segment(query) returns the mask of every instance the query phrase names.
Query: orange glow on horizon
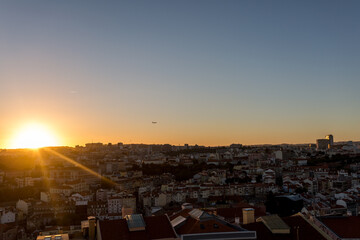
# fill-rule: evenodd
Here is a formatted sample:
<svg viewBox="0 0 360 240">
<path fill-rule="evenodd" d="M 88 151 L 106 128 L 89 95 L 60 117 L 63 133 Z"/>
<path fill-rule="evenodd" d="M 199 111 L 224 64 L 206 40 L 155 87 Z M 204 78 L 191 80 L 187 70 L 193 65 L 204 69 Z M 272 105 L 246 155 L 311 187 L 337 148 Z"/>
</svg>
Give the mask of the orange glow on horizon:
<svg viewBox="0 0 360 240">
<path fill-rule="evenodd" d="M 22 148 L 32 148 L 34 149 L 43 147 L 54 146 L 58 146 L 59 144 L 58 140 L 52 132 L 52 131 L 48 129 L 45 125 L 37 124 L 29 124 L 22 127 L 18 130 L 16 132 L 13 136 L 9 144 L 9 148 L 15 149 Z"/>
</svg>

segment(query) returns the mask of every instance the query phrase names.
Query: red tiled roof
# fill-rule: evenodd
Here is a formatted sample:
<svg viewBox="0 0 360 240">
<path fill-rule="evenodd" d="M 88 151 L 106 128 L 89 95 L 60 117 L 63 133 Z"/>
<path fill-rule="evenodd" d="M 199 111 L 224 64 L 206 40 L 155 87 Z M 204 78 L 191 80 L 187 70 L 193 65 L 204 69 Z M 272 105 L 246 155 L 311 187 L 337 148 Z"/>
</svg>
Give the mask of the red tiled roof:
<svg viewBox="0 0 360 240">
<path fill-rule="evenodd" d="M 346 217 L 324 217 L 319 219 L 325 224 L 325 225 L 339 236 L 339 237 L 344 238 L 360 238 L 360 227 L 359 229 L 360 223 L 360 217 L 358 216 L 350 216 Z"/>
<path fill-rule="evenodd" d="M 7 231 L 18 227 L 17 224 L 13 223 L 8 223 L 6 224 L 0 224 L 0 230 L 3 234 L 4 233 Z"/>
<path fill-rule="evenodd" d="M 202 221 L 200 221 L 191 217 L 189 217 L 184 225 L 183 225 L 176 230 L 178 234 L 182 235 L 185 234 L 207 233 L 220 232 L 231 232 L 240 231 L 225 225 L 213 219 Z"/>
<path fill-rule="evenodd" d="M 125 219 L 115 220 L 110 220 L 100 221 L 100 229 L 101 235 L 103 240 L 115 240 L 113 239 L 122 240 L 145 240 L 167 238 L 175 238 L 176 236 L 174 231 L 169 220 L 165 214 L 161 216 L 156 216 L 144 217 L 144 219 L 146 226 L 144 231 L 136 231 L 130 232 L 128 228 L 127 223 Z"/>
<path fill-rule="evenodd" d="M 153 239 L 158 239 L 167 237 L 168 238 L 175 238 L 176 236 L 173 228 L 167 216 L 163 215 L 161 216 L 145 217 L 145 221 L 147 228 L 146 230 L 152 238 Z"/>
<path fill-rule="evenodd" d="M 185 217 L 185 218 L 189 216 L 189 212 L 194 209 L 182 209 L 182 210 L 178 212 L 171 216 L 170 215 L 170 220 L 174 220 L 176 217 L 180 216 Z"/>
<path fill-rule="evenodd" d="M 226 223 L 219 219 L 215 216 L 205 219 L 200 219 L 200 220 L 192 217 L 189 213 L 191 211 L 195 209 L 184 209 L 169 218 L 172 219 L 172 220 L 179 216 L 186 218 L 186 220 L 184 224 L 183 225 L 179 225 L 179 227 L 176 227 L 176 232 L 181 235 L 186 234 L 206 233 L 219 232 L 230 232 L 239 231 L 236 227 Z"/>
</svg>

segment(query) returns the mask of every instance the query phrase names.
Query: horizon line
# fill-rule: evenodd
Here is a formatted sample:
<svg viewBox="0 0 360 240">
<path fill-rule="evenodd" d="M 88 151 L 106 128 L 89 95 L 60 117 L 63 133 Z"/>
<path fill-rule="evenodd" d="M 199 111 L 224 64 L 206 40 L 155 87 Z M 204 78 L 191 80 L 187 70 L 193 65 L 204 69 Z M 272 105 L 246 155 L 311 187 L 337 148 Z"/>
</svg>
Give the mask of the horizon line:
<svg viewBox="0 0 360 240">
<path fill-rule="evenodd" d="M 274 143 L 252 144 L 233 143 L 226 145 L 214 145 L 188 144 L 189 146 L 210 147 L 228 147 L 233 144 L 241 144 L 241 145 L 246 147 L 257 146 L 267 146 L 288 145 L 304 145 L 315 144 L 317 143 L 310 142 L 308 143 L 280 143 L 276 144 Z M 95 144 L 100 143 L 104 145 L 108 145 L 110 143 L 97 142 L 88 142 L 83 145 L 77 144 L 73 146 L 67 145 L 46 146 L 37 148 L 0 148 L 0 150 L 33 150 L 47 148 L 63 148 L 67 147 L 72 148 L 76 148 L 77 146 L 81 147 L 85 147 L 86 144 Z M 113 145 L 117 145 L 115 144 L 121 143 L 124 145 L 169 145 L 177 147 L 184 146 L 185 146 L 186 143 L 182 145 L 178 144 L 179 145 L 167 143 L 127 143 L 119 142 L 117 143 L 111 143 Z M 360 143 L 360 140 L 340 140 L 342 141 L 337 141 L 333 143 L 336 144 L 348 142 Z"/>
</svg>

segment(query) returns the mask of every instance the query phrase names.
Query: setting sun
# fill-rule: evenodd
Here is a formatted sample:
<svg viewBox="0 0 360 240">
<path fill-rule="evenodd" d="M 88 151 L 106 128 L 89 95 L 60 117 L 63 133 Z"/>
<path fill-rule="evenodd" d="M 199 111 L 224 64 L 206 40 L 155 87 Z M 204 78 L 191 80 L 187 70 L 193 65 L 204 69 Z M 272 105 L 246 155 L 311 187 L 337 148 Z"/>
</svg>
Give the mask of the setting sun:
<svg viewBox="0 0 360 240">
<path fill-rule="evenodd" d="M 51 131 L 44 126 L 35 124 L 31 124 L 33 125 L 28 125 L 20 129 L 15 135 L 11 143 L 11 148 L 37 148 L 51 146 L 55 146 L 59 145 L 55 137 L 51 132 Z"/>
</svg>

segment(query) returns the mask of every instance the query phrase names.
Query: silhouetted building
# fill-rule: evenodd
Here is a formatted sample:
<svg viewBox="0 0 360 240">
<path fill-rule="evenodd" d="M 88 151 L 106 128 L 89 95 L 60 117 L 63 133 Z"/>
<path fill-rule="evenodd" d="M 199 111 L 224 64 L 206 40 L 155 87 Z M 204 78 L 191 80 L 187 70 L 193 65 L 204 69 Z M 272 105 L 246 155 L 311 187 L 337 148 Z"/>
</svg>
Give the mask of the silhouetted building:
<svg viewBox="0 0 360 240">
<path fill-rule="evenodd" d="M 236 143 L 232 144 L 231 143 L 230 148 L 242 148 L 242 144 L 234 144 Z"/>
<path fill-rule="evenodd" d="M 300 197 L 299 195 L 284 195 L 282 196 L 278 196 L 270 198 L 266 203 L 266 211 L 271 213 L 272 214 L 277 214 L 282 217 L 289 216 L 290 216 L 297 213 L 301 211 L 303 207 L 303 201 Z"/>
<path fill-rule="evenodd" d="M 316 145 L 318 150 L 324 150 L 328 149 L 329 141 L 328 139 L 317 139 L 316 141 Z"/>
<path fill-rule="evenodd" d="M 328 141 L 329 148 L 332 148 L 334 144 L 334 142 L 333 135 L 330 134 L 326 136 L 326 138 Z"/>
</svg>

